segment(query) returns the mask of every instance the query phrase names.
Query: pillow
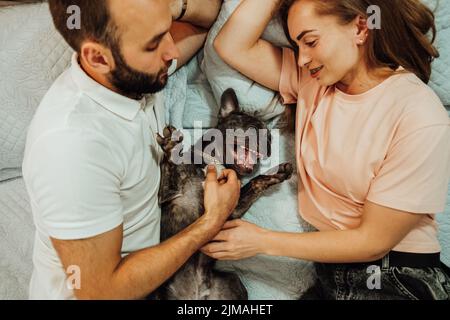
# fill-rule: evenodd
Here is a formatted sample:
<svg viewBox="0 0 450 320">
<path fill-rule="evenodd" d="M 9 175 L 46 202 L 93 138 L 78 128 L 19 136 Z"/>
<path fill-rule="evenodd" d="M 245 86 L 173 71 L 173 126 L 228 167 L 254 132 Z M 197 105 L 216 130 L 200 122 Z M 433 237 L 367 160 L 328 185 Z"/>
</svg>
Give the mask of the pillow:
<svg viewBox="0 0 450 320">
<path fill-rule="evenodd" d="M 2 28 L 0 28 L 0 75 L 0 117 L 1 121 L 0 126 L 0 181 L 20 176 L 27 131 L 28 126 L 41 100 L 53 82 L 69 65 L 72 51 L 55 29 L 46 3 L 33 4 L 0 8 L 0 21 L 2 21 Z"/>
</svg>

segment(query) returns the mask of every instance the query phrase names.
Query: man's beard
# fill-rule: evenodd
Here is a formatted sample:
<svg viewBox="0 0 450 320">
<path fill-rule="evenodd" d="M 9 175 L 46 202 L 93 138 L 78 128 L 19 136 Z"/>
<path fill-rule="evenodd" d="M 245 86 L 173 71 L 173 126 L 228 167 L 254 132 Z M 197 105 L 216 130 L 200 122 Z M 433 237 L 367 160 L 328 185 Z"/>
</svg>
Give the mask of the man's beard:
<svg viewBox="0 0 450 320">
<path fill-rule="evenodd" d="M 114 45 L 111 49 L 115 63 L 115 68 L 109 75 L 109 80 L 114 87 L 123 95 L 135 99 L 141 99 L 146 94 L 153 94 L 163 90 L 167 83 L 168 76 L 163 74 L 168 72 L 168 69 L 171 63 L 170 63 L 156 74 L 149 74 L 138 71 L 128 65 L 125 61 L 119 47 Z"/>
</svg>

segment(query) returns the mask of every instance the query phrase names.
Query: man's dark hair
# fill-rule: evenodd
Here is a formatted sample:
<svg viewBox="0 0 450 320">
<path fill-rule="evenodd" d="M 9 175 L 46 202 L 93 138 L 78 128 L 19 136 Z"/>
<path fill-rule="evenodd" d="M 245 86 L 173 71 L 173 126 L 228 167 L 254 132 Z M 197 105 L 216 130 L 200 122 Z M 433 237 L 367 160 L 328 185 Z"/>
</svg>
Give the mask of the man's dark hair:
<svg viewBox="0 0 450 320">
<path fill-rule="evenodd" d="M 109 1 L 105 0 L 49 0 L 49 6 L 55 27 L 72 48 L 79 53 L 81 49 L 82 42 L 88 39 L 95 41 L 110 48 L 112 44 L 117 44 L 118 40 L 117 28 L 110 14 L 108 5 Z M 67 21 L 71 14 L 67 12 L 68 7 L 75 5 L 80 8 L 81 18 L 81 29 L 69 29 L 67 25 Z"/>
</svg>

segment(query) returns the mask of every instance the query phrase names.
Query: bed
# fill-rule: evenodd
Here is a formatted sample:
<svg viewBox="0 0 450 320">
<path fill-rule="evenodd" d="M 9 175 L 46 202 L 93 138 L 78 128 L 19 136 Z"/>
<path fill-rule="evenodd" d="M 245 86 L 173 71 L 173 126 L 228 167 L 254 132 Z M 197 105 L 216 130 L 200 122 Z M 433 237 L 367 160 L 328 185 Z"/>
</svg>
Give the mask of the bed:
<svg viewBox="0 0 450 320">
<path fill-rule="evenodd" d="M 0 117 L 0 299 L 26 299 L 32 267 L 31 255 L 33 243 L 34 229 L 28 198 L 21 175 L 21 167 L 27 127 L 41 99 L 56 77 L 68 66 L 72 52 L 53 28 L 46 3 L 38 3 L 0 8 Z M 219 19 L 209 34 L 205 49 L 172 77 L 165 92 L 168 122 L 189 132 L 196 126 L 207 127 L 213 126 L 217 120 L 218 98 L 227 85 L 234 87 L 246 110 L 254 111 L 267 121 L 275 133 L 274 146 L 279 148 L 275 162 L 294 161 L 293 134 L 277 131 L 284 108 L 276 94 L 250 81 L 225 65 L 214 52 L 211 44 L 220 27 L 235 8 L 239 0 L 225 0 Z M 219 262 L 217 268 L 237 272 L 248 290 L 250 299 L 295 299 L 313 283 L 315 275 L 311 263 L 294 259 L 260 256 L 233 262 Z M 300 232 L 308 231 L 310 227 L 297 216 L 297 181 L 295 177 L 269 192 L 255 204 L 244 219 L 274 230 Z M 450 44 L 442 40 L 450 37 L 450 7 L 447 0 L 437 15 L 440 27 L 438 39 L 442 56 L 434 65 L 432 85 L 446 105 L 450 105 L 449 71 L 447 67 L 450 63 Z M 450 266 L 450 192 L 446 213 L 439 215 L 440 237 L 443 249 L 443 261 Z M 283 41 L 281 29 L 274 22 L 264 34 L 267 39 L 281 45 Z"/>
</svg>

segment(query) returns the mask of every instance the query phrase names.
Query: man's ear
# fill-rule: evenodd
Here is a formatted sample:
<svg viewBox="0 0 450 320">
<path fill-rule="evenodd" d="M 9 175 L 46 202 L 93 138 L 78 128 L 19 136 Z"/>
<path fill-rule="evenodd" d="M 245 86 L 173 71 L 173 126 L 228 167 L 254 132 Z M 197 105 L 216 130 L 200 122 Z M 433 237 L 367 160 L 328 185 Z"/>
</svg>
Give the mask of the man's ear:
<svg viewBox="0 0 450 320">
<path fill-rule="evenodd" d="M 114 60 L 112 56 L 111 50 L 100 44 L 95 42 L 89 41 L 85 41 L 82 45 L 81 50 L 80 57 L 84 62 L 87 65 L 93 70 L 100 74 L 107 74 L 111 72 L 114 68 Z"/>
<path fill-rule="evenodd" d="M 232 112 L 236 112 L 239 111 L 239 105 L 237 97 L 235 92 L 233 89 L 229 88 L 222 95 L 221 100 L 220 115 L 223 119 L 224 118 L 228 117 Z"/>
</svg>

